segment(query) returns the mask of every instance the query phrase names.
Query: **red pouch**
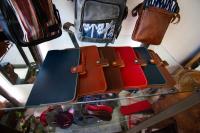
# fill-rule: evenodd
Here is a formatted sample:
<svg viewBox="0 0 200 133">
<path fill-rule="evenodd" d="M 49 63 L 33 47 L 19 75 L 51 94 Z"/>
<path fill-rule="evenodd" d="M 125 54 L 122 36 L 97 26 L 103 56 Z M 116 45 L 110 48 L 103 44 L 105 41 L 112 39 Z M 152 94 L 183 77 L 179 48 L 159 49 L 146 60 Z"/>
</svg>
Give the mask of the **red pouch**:
<svg viewBox="0 0 200 133">
<path fill-rule="evenodd" d="M 123 82 L 124 82 L 124 88 L 126 89 L 141 88 L 145 88 L 147 85 L 147 81 L 144 73 L 141 67 L 141 63 L 137 57 L 134 51 L 131 47 L 115 47 L 116 52 L 121 56 L 121 58 L 124 62 L 125 66 L 124 67 L 120 69 Z"/>
<path fill-rule="evenodd" d="M 124 115 L 130 115 L 136 113 L 138 113 L 142 111 L 148 110 L 152 108 L 150 103 L 146 100 L 142 101 L 135 103 L 125 106 L 121 106 L 120 108 L 120 112 Z"/>
<path fill-rule="evenodd" d="M 109 106 L 105 105 L 90 105 L 88 104 L 84 107 L 88 110 L 93 111 L 105 111 L 111 113 L 113 112 L 113 108 Z"/>
</svg>

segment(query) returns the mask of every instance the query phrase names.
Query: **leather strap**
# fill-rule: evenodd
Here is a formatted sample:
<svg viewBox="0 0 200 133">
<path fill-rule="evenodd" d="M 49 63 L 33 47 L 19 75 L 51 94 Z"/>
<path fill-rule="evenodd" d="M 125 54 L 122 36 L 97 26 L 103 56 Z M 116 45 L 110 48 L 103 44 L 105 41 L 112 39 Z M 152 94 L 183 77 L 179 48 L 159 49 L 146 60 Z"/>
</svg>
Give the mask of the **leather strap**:
<svg viewBox="0 0 200 133">
<path fill-rule="evenodd" d="M 78 74 L 82 75 L 86 74 L 86 66 L 85 68 L 86 64 L 86 61 L 85 56 L 83 52 L 81 52 L 81 64 L 77 66 L 71 68 L 71 72 L 74 73 L 80 73 Z"/>
<path fill-rule="evenodd" d="M 149 52 L 150 56 L 154 59 L 154 63 L 159 66 L 168 66 L 169 65 L 167 61 L 163 61 L 158 55 L 159 54 L 157 54 L 151 50 L 149 50 Z"/>
<path fill-rule="evenodd" d="M 142 11 L 143 6 L 143 2 L 139 4 L 134 8 L 133 8 L 132 12 L 132 16 L 135 17 L 141 13 L 140 11 Z"/>
<path fill-rule="evenodd" d="M 107 59 L 103 58 L 101 58 L 101 59 L 96 61 L 96 63 L 102 66 L 103 67 L 108 67 L 109 65 L 109 63 Z"/>
<path fill-rule="evenodd" d="M 120 54 L 117 52 L 116 51 L 117 59 L 111 63 L 113 64 L 112 65 L 117 67 L 121 67 L 120 68 L 125 66 L 124 62 L 121 58 Z"/>
</svg>

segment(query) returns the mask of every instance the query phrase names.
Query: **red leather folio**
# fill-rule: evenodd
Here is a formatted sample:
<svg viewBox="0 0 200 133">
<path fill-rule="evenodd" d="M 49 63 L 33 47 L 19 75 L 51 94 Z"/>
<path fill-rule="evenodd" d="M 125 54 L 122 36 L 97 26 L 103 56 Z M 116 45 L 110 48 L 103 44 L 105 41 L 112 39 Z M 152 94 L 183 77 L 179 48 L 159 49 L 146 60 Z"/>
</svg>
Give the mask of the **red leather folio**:
<svg viewBox="0 0 200 133">
<path fill-rule="evenodd" d="M 138 61 L 136 55 L 134 51 L 131 47 L 115 47 L 116 53 L 120 55 L 122 60 L 123 60 L 125 65 L 124 67 L 120 69 L 123 82 L 124 82 L 124 89 L 131 89 L 136 88 L 141 89 L 146 87 L 147 85 L 147 81 L 144 73 L 141 67 L 141 66 Z"/>
</svg>

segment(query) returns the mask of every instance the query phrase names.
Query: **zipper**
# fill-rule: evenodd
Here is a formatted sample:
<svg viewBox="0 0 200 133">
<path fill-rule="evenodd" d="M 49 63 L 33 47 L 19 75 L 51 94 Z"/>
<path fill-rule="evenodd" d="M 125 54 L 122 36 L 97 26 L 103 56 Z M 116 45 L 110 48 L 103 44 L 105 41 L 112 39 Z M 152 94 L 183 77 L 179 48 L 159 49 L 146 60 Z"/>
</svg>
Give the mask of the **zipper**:
<svg viewBox="0 0 200 133">
<path fill-rule="evenodd" d="M 79 31 L 82 32 L 83 28 L 82 24 L 83 26 L 83 22 L 86 22 L 82 19 L 84 19 L 84 13 L 85 5 L 87 1 L 93 1 L 95 0 L 85 0 L 84 4 L 81 10 L 81 21 Z M 120 5 L 113 3 L 108 2 L 104 2 L 96 0 L 95 1 L 96 2 L 106 4 L 114 5 L 119 7 L 119 14 L 120 16 L 121 12 Z M 117 29 L 113 30 L 116 31 L 116 30 Z M 119 16 L 118 18 L 119 21 Z M 99 22 L 101 21 L 100 19 Z M 116 25 L 115 28 L 117 27 Z M 112 18 L 112 20 L 113 20 L 113 19 Z M 103 21 L 103 20 L 102 19 L 102 21 Z"/>
</svg>

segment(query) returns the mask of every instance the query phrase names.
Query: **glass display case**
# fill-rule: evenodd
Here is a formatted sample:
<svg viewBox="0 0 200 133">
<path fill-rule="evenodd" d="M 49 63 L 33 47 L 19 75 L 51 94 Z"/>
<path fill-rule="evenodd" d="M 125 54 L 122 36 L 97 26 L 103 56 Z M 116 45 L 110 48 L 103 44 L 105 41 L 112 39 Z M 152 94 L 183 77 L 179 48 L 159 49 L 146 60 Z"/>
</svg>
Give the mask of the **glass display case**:
<svg viewBox="0 0 200 133">
<path fill-rule="evenodd" d="M 198 104 L 200 100 L 200 95 L 199 90 L 200 86 L 199 79 L 200 72 L 198 71 L 184 69 L 170 54 L 164 47 L 160 47 L 158 53 L 162 59 L 167 61 L 169 65 L 167 68 L 176 82 L 175 87 L 165 88 L 146 88 L 141 90 L 136 88 L 127 90 L 122 90 L 119 94 L 109 93 L 80 97 L 76 97 L 73 101 L 67 102 L 63 101 L 58 103 L 41 104 L 32 106 L 26 106 L 26 102 L 17 104 L 9 104 L 9 101 L 2 103 L 1 112 L 1 117 L 0 124 L 16 131 L 26 132 L 25 131 L 33 132 L 37 131 L 42 132 L 85 132 L 92 131 L 107 132 L 138 132 L 142 130 L 145 132 L 161 129 L 161 127 L 154 124 L 156 124 L 173 117 L 177 121 L 178 118 L 174 116 L 189 108 Z M 38 94 L 38 96 L 48 95 L 48 91 L 44 94 Z M 29 97 L 30 93 L 27 93 L 27 100 Z M 176 63 L 175 68 L 171 65 Z M 153 47 L 149 48 L 156 51 Z M 33 88 L 30 85 L 30 90 Z M 55 91 L 59 91 L 57 88 Z"/>
</svg>

